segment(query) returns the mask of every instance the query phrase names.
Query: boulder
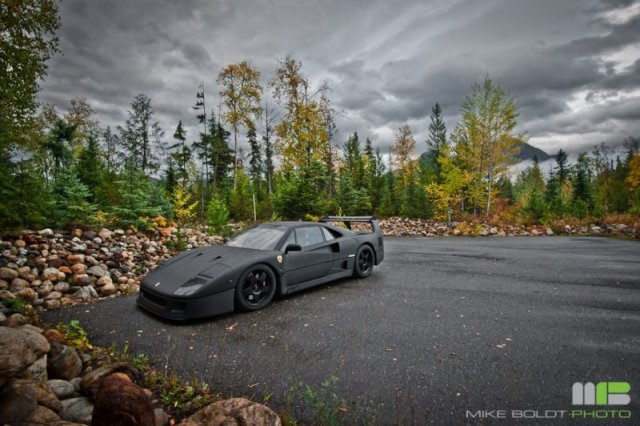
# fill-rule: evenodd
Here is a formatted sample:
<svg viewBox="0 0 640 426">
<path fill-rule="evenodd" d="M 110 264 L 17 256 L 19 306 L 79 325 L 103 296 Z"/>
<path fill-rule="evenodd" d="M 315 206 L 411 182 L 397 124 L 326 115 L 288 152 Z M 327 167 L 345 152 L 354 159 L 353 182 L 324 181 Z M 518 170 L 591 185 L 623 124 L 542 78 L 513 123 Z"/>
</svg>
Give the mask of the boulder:
<svg viewBox="0 0 640 426">
<path fill-rule="evenodd" d="M 88 274 L 78 274 L 73 276 L 72 281 L 75 285 L 82 286 L 88 286 L 92 281 Z"/>
<path fill-rule="evenodd" d="M 167 426 L 169 423 L 169 417 L 167 413 L 161 408 L 155 408 L 154 410 L 155 422 L 155 426 Z"/>
<path fill-rule="evenodd" d="M 62 408 L 59 415 L 63 420 L 80 423 L 91 424 L 91 421 L 93 409 L 93 405 L 90 399 L 85 397 L 75 397 L 77 398 L 72 398 L 61 401 Z"/>
<path fill-rule="evenodd" d="M 37 381 L 43 383 L 48 379 L 47 366 L 47 355 L 45 354 L 28 367 L 26 370 L 20 373 L 20 377 L 25 378 L 32 379 Z"/>
<path fill-rule="evenodd" d="M 41 279 L 44 281 L 48 280 L 52 282 L 57 282 L 59 278 L 60 272 L 57 268 L 53 267 L 48 267 L 43 271 L 41 275 Z"/>
<path fill-rule="evenodd" d="M 72 254 L 67 257 L 67 261 L 72 265 L 79 264 L 84 264 L 85 262 L 85 256 L 84 254 L 80 254 L 76 253 L 78 254 Z"/>
<path fill-rule="evenodd" d="M 9 290 L 15 294 L 17 291 L 22 290 L 28 288 L 30 288 L 30 283 L 27 281 L 21 278 L 15 278 L 11 283 Z"/>
<path fill-rule="evenodd" d="M 113 283 L 112 279 L 109 275 L 105 275 L 98 279 L 96 283 L 96 286 L 100 287 L 105 285 L 107 284 L 111 284 Z"/>
<path fill-rule="evenodd" d="M 261 404 L 253 402 L 244 398 L 234 398 L 226 400 L 220 401 L 211 404 L 192 415 L 179 424 L 185 426 L 220 425 L 228 425 L 281 426 L 282 422 L 277 414 L 267 407 Z"/>
<path fill-rule="evenodd" d="M 132 367 L 129 363 L 123 362 L 118 362 L 113 364 L 97 368 L 83 376 L 80 382 L 80 390 L 85 394 L 95 398 L 101 381 L 106 377 L 110 376 L 115 373 L 122 373 L 134 380 L 139 377 L 140 373 Z"/>
<path fill-rule="evenodd" d="M 14 280 L 19 276 L 18 272 L 14 269 L 9 268 L 5 267 L 1 267 L 3 268 L 0 268 L 0 279 L 10 282 Z"/>
<path fill-rule="evenodd" d="M 73 265 L 72 265 L 70 269 L 72 274 L 76 275 L 77 274 L 81 274 L 85 273 L 86 269 L 86 265 L 82 263 L 77 263 Z"/>
<path fill-rule="evenodd" d="M 10 315 L 5 322 L 5 326 L 14 328 L 17 327 L 24 325 L 28 323 L 28 318 L 23 315 L 19 313 L 15 313 L 11 315 Z"/>
<path fill-rule="evenodd" d="M 48 374 L 50 378 L 68 380 L 78 376 L 82 370 L 82 362 L 75 349 L 71 347 L 56 342 L 52 342 L 47 368 Z"/>
<path fill-rule="evenodd" d="M 50 343 L 56 342 L 60 343 L 64 343 L 64 338 L 62 334 L 62 333 L 55 329 L 46 329 L 42 334 L 47 340 Z"/>
<path fill-rule="evenodd" d="M 46 300 L 44 303 L 44 307 L 49 310 L 57 309 L 61 307 L 61 300 L 57 299 L 52 299 L 54 300 Z"/>
<path fill-rule="evenodd" d="M 54 287 L 53 283 L 49 280 L 44 280 L 46 281 L 42 282 L 40 286 L 38 287 L 37 292 L 40 296 L 45 297 L 53 291 Z"/>
<path fill-rule="evenodd" d="M 108 275 L 108 271 L 99 266 L 92 266 L 87 270 L 87 274 L 94 276 L 99 278 Z"/>
<path fill-rule="evenodd" d="M 57 397 L 58 399 L 63 400 L 69 398 L 73 395 L 75 391 L 74 387 L 72 383 L 68 381 L 56 379 L 46 381 L 46 384 Z"/>
<path fill-rule="evenodd" d="M 100 288 L 100 295 L 103 296 L 108 296 L 116 293 L 118 291 L 117 290 L 114 285 L 115 284 L 109 283 L 104 285 Z"/>
<path fill-rule="evenodd" d="M 32 303 L 37 299 L 38 295 L 38 294 L 34 289 L 30 288 L 24 288 L 14 293 L 16 297 L 20 297 L 21 299 L 27 303 Z"/>
<path fill-rule="evenodd" d="M 0 400 L 0 424 L 18 424 L 27 422 L 32 418 L 38 407 L 36 395 L 32 388 L 23 386 L 15 385 L 15 380 L 2 387 L 2 397 Z"/>
<path fill-rule="evenodd" d="M 109 230 L 105 228 L 102 228 L 98 233 L 98 237 L 100 237 L 103 241 L 110 240 L 112 237 L 112 232 Z"/>
<path fill-rule="evenodd" d="M 66 282 L 60 282 L 56 284 L 55 284 L 53 288 L 54 290 L 59 292 L 61 293 L 65 293 L 69 291 L 70 287 L 70 285 Z"/>
<path fill-rule="evenodd" d="M 92 299 L 92 295 L 89 289 L 89 287 L 85 286 L 79 289 L 74 293 L 70 296 L 74 299 L 78 299 L 84 302 L 90 301 Z"/>
<path fill-rule="evenodd" d="M 56 300 L 61 299 L 62 295 L 61 293 L 57 291 L 54 291 L 50 293 L 43 299 L 48 300 Z"/>
<path fill-rule="evenodd" d="M 39 231 L 38 232 L 39 235 L 45 237 L 50 237 L 54 235 L 54 234 L 53 230 L 49 228 L 46 228 Z"/>
<path fill-rule="evenodd" d="M 12 381 L 11 387 L 15 388 L 22 387 L 30 388 L 37 401 L 38 404 L 48 408 L 56 412 L 59 412 L 61 408 L 60 402 L 56 395 L 45 385 L 30 379 L 17 379 Z"/>
<path fill-rule="evenodd" d="M 95 398 L 92 422 L 92 426 L 110 426 L 116 424 L 138 425 L 143 426 L 155 424 L 155 416 L 153 407 L 149 398 L 142 388 L 131 382 L 128 376 L 121 373 L 117 373 L 103 378 L 100 383 Z"/>
<path fill-rule="evenodd" d="M 30 420 L 30 423 L 36 425 L 45 425 L 58 424 L 61 420 L 61 419 L 56 412 L 44 406 L 39 405 L 36 409 L 33 415 Z"/>
</svg>

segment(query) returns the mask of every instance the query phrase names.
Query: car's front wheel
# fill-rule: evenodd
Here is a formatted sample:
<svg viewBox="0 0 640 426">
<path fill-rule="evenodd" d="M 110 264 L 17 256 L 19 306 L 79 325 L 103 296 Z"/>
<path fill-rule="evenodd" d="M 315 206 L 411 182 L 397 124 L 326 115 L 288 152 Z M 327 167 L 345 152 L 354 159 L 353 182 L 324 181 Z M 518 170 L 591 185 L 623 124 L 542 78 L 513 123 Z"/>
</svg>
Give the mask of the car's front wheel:
<svg viewBox="0 0 640 426">
<path fill-rule="evenodd" d="M 374 263 L 374 255 L 373 251 L 369 245 L 363 244 L 365 245 L 360 246 L 356 253 L 355 259 L 354 272 L 354 276 L 361 278 L 366 277 L 370 274 L 373 269 Z"/>
<path fill-rule="evenodd" d="M 272 300 L 276 291 L 276 279 L 272 270 L 265 265 L 257 265 L 248 269 L 241 277 L 236 287 L 236 301 L 240 308 L 251 311 L 260 309 L 268 305 Z"/>
</svg>

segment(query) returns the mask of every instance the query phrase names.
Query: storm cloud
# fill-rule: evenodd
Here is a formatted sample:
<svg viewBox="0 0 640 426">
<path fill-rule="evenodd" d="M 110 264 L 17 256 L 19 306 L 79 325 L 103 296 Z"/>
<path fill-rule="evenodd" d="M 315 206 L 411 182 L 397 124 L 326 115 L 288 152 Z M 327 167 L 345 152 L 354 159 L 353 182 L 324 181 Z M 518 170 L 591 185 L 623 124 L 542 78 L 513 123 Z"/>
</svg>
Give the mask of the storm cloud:
<svg viewBox="0 0 640 426">
<path fill-rule="evenodd" d="M 631 1 L 515 0 L 404 1 L 354 0 L 299 1 L 295 0 L 219 1 L 193 0 L 177 2 L 168 0 L 86 2 L 82 0 L 65 0 L 60 7 L 62 22 L 60 33 L 62 55 L 55 56 L 49 63 L 49 73 L 42 85 L 40 100 L 64 111 L 71 97 L 87 98 L 102 124 L 114 126 L 124 122 L 130 102 L 138 92 L 151 96 L 161 126 L 171 135 L 179 119 L 186 124 L 191 141 L 198 132 L 192 107 L 199 84 L 204 83 L 210 105 L 218 112 L 216 77 L 222 66 L 246 59 L 261 70 L 263 85 L 268 83 L 279 59 L 289 54 L 303 62 L 303 70 L 316 87 L 326 82 L 337 113 L 338 136 L 335 143 L 341 145 L 352 131 L 369 138 L 384 152 L 391 146 L 396 129 L 405 122 L 411 125 L 418 141 L 418 151 L 424 151 L 431 108 L 436 101 L 442 105 L 448 129 L 452 130 L 459 116 L 459 106 L 473 84 L 488 76 L 509 90 L 521 109 L 518 130 L 527 134 L 530 143 L 552 154 L 561 148 L 576 153 L 603 141 L 616 145 L 626 137 L 640 135 L 640 3 Z"/>
</svg>

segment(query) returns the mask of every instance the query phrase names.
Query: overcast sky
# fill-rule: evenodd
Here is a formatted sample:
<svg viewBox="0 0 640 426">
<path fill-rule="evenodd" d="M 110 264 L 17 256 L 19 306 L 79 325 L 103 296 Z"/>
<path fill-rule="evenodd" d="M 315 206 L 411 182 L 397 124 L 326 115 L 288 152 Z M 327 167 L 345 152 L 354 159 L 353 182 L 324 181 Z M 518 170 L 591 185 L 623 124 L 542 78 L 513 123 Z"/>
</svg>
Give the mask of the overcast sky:
<svg viewBox="0 0 640 426">
<path fill-rule="evenodd" d="M 481 81 L 486 74 L 509 90 L 520 107 L 519 130 L 527 133 L 530 143 L 552 154 L 561 148 L 571 152 L 590 149 L 602 140 L 617 145 L 627 136 L 640 137 L 640 1 L 513 0 L 451 1 L 357 0 L 192 0 L 186 1 L 164 0 L 64 0 L 61 5 L 60 54 L 50 60 L 48 78 L 43 82 L 39 100 L 56 105 L 62 112 L 72 97 L 86 98 L 103 126 L 123 124 L 132 98 L 140 92 L 150 96 L 159 121 L 170 137 L 180 119 L 187 125 L 189 141 L 198 136 L 192 107 L 200 81 L 204 82 L 211 106 L 218 103 L 215 78 L 223 66 L 247 59 L 261 71 L 264 85 L 271 77 L 279 59 L 289 54 L 303 63 L 303 71 L 315 86 L 326 80 L 332 88 L 330 96 L 338 112 L 339 146 L 355 130 L 386 152 L 400 124 L 410 123 L 419 143 L 417 153 L 424 151 L 431 107 L 437 100 L 443 107 L 448 129 L 452 129 L 459 117 L 459 107 L 473 82 Z"/>
</svg>

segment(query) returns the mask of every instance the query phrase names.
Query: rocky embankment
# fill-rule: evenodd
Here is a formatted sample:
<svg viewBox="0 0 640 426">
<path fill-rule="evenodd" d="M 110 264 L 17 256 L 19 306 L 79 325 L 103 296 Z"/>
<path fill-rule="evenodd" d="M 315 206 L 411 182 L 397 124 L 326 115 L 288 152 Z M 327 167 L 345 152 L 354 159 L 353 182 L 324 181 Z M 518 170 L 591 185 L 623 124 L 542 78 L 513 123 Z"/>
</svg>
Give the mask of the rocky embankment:
<svg viewBox="0 0 640 426">
<path fill-rule="evenodd" d="M 611 236 L 640 239 L 640 227 L 626 225 L 621 223 L 617 224 L 587 225 L 573 225 L 557 222 L 548 226 L 540 225 L 531 226 L 496 224 L 478 221 L 474 222 L 452 222 L 450 226 L 445 222 L 430 220 L 394 217 L 380 219 L 379 224 L 385 236 L 421 236 L 425 237 L 442 236 L 540 236 L 563 235 L 590 236 Z"/>
<path fill-rule="evenodd" d="M 138 292 L 141 278 L 152 268 L 175 253 L 168 248 L 177 242 L 175 235 L 134 233 L 130 231 L 103 229 L 97 232 L 76 230 L 71 233 L 55 233 L 48 228 L 37 232 L 24 232 L 17 238 L 0 240 L 0 324 L 6 320 L 6 316 L 18 307 L 28 316 L 39 309 L 53 309 L 67 305 Z M 183 242 L 189 248 L 222 243 L 222 238 L 209 236 L 203 233 L 188 231 Z"/>
<path fill-rule="evenodd" d="M 87 352 L 79 352 L 73 347 L 66 344 L 65 337 L 56 329 L 43 330 L 28 324 L 15 325 L 15 327 L 0 326 L 0 424 L 73 426 L 78 425 L 108 426 L 118 424 L 149 426 L 161 426 L 174 425 L 176 421 L 167 414 L 157 394 L 141 385 L 144 381 L 140 372 L 127 362 L 107 362 L 102 365 Z M 215 401 L 181 421 L 180 425 L 189 426 L 224 424 L 281 425 L 279 417 L 266 406 L 241 398 Z"/>
</svg>

